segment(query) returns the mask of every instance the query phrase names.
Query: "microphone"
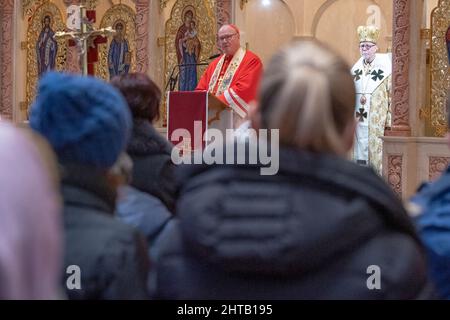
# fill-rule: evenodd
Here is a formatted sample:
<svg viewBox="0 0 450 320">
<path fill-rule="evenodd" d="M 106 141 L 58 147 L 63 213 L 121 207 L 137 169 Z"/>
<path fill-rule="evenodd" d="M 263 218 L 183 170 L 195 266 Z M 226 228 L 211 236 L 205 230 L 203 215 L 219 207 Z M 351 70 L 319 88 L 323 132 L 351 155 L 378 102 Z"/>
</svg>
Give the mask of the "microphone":
<svg viewBox="0 0 450 320">
<path fill-rule="evenodd" d="M 192 66 L 206 66 L 210 64 L 206 62 L 200 62 L 198 63 L 178 64 L 174 66 L 169 77 L 169 79 L 165 87 L 165 90 L 166 92 L 169 87 L 169 91 L 174 91 L 177 83 L 180 70 L 175 75 L 175 70 L 178 68 L 180 68 Z"/>
<path fill-rule="evenodd" d="M 178 74 L 175 79 L 174 74 L 177 67 L 179 67 L 179 65 L 175 65 L 170 74 L 169 79 L 165 87 L 165 88 L 164 92 L 165 90 L 166 92 L 170 85 L 170 89 L 168 90 L 172 91 L 174 90 L 178 76 Z"/>
<path fill-rule="evenodd" d="M 215 54 L 209 57 L 208 59 L 211 60 L 216 58 L 220 56 L 221 56 L 220 52 L 219 54 Z"/>
<path fill-rule="evenodd" d="M 197 63 L 179 64 L 175 65 L 172 70 L 167 83 L 165 87 L 165 92 L 169 87 L 169 91 L 174 91 L 178 79 L 179 71 L 174 77 L 175 71 L 176 69 L 181 67 L 196 66 L 203 66 L 208 65 L 210 64 L 205 61 L 206 59 Z M 209 57 L 208 56 L 208 60 L 212 60 L 222 55 L 219 53 L 220 54 L 215 54 Z"/>
</svg>

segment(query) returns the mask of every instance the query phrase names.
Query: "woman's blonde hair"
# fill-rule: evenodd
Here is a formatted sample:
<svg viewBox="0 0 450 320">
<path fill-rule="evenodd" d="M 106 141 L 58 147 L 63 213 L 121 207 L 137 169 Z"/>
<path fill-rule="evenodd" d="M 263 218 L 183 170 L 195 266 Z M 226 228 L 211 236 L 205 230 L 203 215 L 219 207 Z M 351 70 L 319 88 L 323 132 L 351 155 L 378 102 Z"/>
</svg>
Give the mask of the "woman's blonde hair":
<svg viewBox="0 0 450 320">
<path fill-rule="evenodd" d="M 293 42 L 283 49 L 272 58 L 267 67 L 261 84 L 260 95 L 261 126 L 268 129 L 280 129 L 280 145 L 294 146 L 312 151 L 340 154 L 347 152 L 343 137 L 344 132 L 354 117 L 355 89 L 349 66 L 343 59 L 322 44 L 315 40 L 304 40 Z"/>
</svg>

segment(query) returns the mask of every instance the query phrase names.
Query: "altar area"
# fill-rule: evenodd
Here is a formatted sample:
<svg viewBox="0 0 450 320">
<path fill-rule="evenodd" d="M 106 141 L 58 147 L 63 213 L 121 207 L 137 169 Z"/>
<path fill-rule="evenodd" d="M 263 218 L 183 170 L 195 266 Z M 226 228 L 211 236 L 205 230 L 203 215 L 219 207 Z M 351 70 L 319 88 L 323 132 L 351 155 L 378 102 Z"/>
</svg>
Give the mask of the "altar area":
<svg viewBox="0 0 450 320">
<path fill-rule="evenodd" d="M 379 26 L 381 31 L 379 44 L 380 52 L 391 52 L 393 61 L 391 100 L 392 126 L 383 136 L 383 177 L 399 196 L 407 200 L 422 182 L 435 179 L 450 164 L 450 153 L 446 137 L 447 127 L 445 104 L 450 86 L 449 54 L 450 0 L 34 0 L 3 0 L 0 5 L 0 117 L 19 123 L 27 120 L 29 107 L 34 98 L 37 82 L 44 69 L 50 69 L 80 73 L 79 49 L 74 41 L 65 37 L 53 38 L 53 34 L 67 31 L 71 16 L 68 10 L 71 6 L 81 4 L 86 7 L 88 24 L 94 29 L 111 28 L 115 33 L 92 36 L 87 44 L 87 73 L 106 80 L 121 72 L 142 72 L 148 74 L 162 89 L 167 88 L 171 73 L 183 61 L 180 55 L 180 42 L 190 34 L 193 46 L 190 58 L 197 63 L 209 62 L 208 57 L 217 53 L 216 33 L 222 24 L 235 23 L 241 30 L 241 46 L 259 54 L 264 64 L 282 44 L 294 38 L 316 38 L 325 42 L 341 54 L 351 66 L 359 57 L 356 29 L 358 25 L 373 24 Z M 163 135 L 167 131 L 166 106 L 165 101 L 160 105 L 162 117 L 156 126 Z M 190 77 L 197 81 L 205 69 L 205 65 L 198 65 Z M 175 90 L 179 89 L 185 80 L 178 79 Z"/>
</svg>

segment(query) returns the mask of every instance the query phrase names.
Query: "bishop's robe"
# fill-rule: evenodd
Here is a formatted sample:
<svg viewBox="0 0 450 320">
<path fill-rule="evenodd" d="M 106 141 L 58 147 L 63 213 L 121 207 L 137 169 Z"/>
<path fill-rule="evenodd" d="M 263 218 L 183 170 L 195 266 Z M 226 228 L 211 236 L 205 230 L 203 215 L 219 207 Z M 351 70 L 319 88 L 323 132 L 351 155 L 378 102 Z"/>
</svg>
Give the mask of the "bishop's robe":
<svg viewBox="0 0 450 320">
<path fill-rule="evenodd" d="M 250 101 L 255 100 L 263 68 L 261 60 L 255 54 L 250 51 L 240 48 L 233 57 L 224 55 L 217 58 L 210 64 L 197 85 L 196 90 L 205 90 L 210 92 L 227 105 L 230 107 L 220 113 L 220 121 L 216 121 L 211 124 L 211 127 L 221 129 L 232 128 L 236 128 L 248 114 Z"/>
<path fill-rule="evenodd" d="M 384 136 L 386 128 L 391 127 L 391 112 L 390 108 L 391 100 L 391 77 L 392 69 L 391 54 L 377 54 L 369 69 L 366 73 L 363 63 L 363 58 L 360 58 L 353 67 L 351 71 L 354 78 L 356 93 L 355 115 L 358 121 L 356 131 L 355 143 L 353 153 L 353 157 L 355 161 L 365 162 L 370 165 L 381 175 L 382 171 L 382 141 L 380 137 Z"/>
</svg>

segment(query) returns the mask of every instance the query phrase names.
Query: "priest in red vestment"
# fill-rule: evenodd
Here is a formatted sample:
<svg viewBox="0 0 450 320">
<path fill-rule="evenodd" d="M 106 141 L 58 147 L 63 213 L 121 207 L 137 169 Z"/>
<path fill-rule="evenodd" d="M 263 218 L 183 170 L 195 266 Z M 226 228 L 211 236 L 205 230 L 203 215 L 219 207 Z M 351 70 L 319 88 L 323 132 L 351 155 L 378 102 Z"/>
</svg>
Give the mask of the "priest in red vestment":
<svg viewBox="0 0 450 320">
<path fill-rule="evenodd" d="M 224 25 L 219 29 L 218 36 L 218 42 L 223 54 L 212 62 L 208 67 L 200 80 L 196 90 L 206 90 L 217 96 L 223 102 L 231 108 L 222 112 L 220 116 L 220 123 L 213 125 L 213 127 L 220 128 L 236 128 L 246 117 L 249 110 L 249 103 L 255 100 L 263 68 L 260 58 L 255 54 L 240 47 L 240 33 L 238 28 L 233 25 Z"/>
</svg>

